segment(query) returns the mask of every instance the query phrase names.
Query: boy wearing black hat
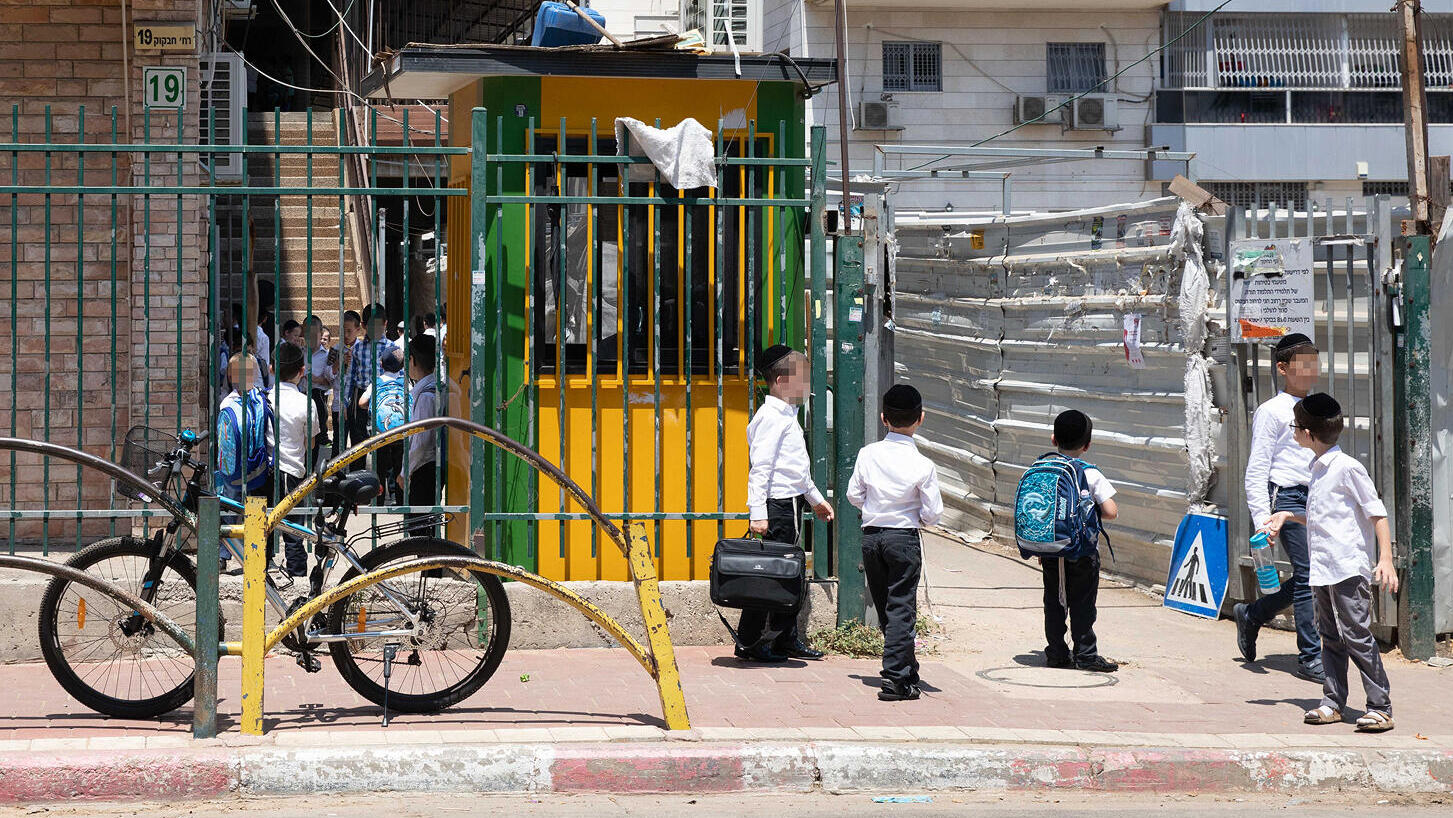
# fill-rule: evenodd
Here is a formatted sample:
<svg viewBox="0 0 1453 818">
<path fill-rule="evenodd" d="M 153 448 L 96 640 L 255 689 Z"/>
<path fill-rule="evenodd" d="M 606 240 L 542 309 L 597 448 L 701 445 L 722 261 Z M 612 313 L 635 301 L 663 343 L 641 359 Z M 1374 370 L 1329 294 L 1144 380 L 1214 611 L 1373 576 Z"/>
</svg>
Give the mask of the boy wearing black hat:
<svg viewBox="0 0 1453 818">
<path fill-rule="evenodd" d="M 1054 668 L 1074 668 L 1085 671 L 1110 673 L 1118 670 L 1117 664 L 1099 655 L 1097 639 L 1092 627 L 1096 621 L 1100 557 L 1096 551 L 1076 559 L 1040 557 L 1043 580 L 1046 646 L 1045 653 L 1047 666 Z M 1060 455 L 1078 461 L 1090 447 L 1094 426 L 1087 414 L 1077 410 L 1066 410 L 1055 417 L 1052 440 Z M 1116 490 L 1099 468 L 1081 461 L 1086 482 L 1102 523 L 1118 518 L 1118 506 L 1114 500 Z M 1067 648 L 1065 641 L 1067 630 L 1071 638 L 1071 646 Z"/>
<path fill-rule="evenodd" d="M 1252 420 L 1252 440 L 1245 473 L 1245 491 L 1253 526 L 1263 528 L 1275 512 L 1289 512 L 1298 517 L 1305 515 L 1312 458 L 1310 451 L 1298 445 L 1293 436 L 1294 408 L 1315 386 L 1319 373 L 1318 350 L 1306 335 L 1292 332 L 1278 341 L 1273 356 L 1282 390 L 1257 408 Z M 1295 522 L 1282 527 L 1280 540 L 1292 568 L 1292 578 L 1276 592 L 1233 608 L 1240 652 L 1248 663 L 1257 659 L 1256 641 L 1260 629 L 1290 604 L 1293 608 L 1299 656 L 1298 676 L 1322 683 L 1321 641 L 1315 620 L 1315 601 L 1308 579 L 1310 570 L 1306 528 Z"/>
<path fill-rule="evenodd" d="M 1349 693 L 1347 675 L 1349 659 L 1360 672 L 1367 699 L 1366 713 L 1356 722 L 1358 732 L 1383 732 L 1393 729 L 1388 680 L 1371 628 L 1371 582 L 1384 585 L 1395 594 L 1399 583 L 1392 559 L 1390 531 L 1385 507 L 1363 465 L 1336 446 L 1344 424 L 1339 403 L 1328 394 L 1320 393 L 1309 395 L 1294 408 L 1294 439 L 1313 454 L 1306 510 L 1300 515 L 1286 510 L 1273 515 L 1262 530 L 1278 536 L 1293 520 L 1306 526 L 1310 564 L 1309 582 L 1316 601 L 1316 620 L 1322 639 L 1322 660 L 1325 673 L 1324 698 L 1319 706 L 1303 714 L 1307 724 L 1340 724 Z M 1378 554 L 1375 566 L 1369 561 L 1374 546 Z"/>
<path fill-rule="evenodd" d="M 801 505 L 804 498 L 820 520 L 831 522 L 834 511 L 812 481 L 804 434 L 797 420 L 797 409 L 809 392 L 807 358 L 801 353 L 779 344 L 762 351 L 757 363 L 769 391 L 746 430 L 749 450 L 748 502 L 751 532 L 773 542 L 797 543 L 800 535 Z M 780 662 L 790 658 L 821 658 L 822 653 L 805 644 L 799 637 L 796 614 L 743 608 L 737 632 L 736 657 L 749 661 Z"/>
<path fill-rule="evenodd" d="M 913 386 L 895 385 L 883 396 L 881 418 L 890 431 L 882 441 L 870 444 L 859 451 L 847 492 L 848 502 L 862 510 L 863 526 L 862 552 L 865 577 L 884 637 L 883 679 L 878 698 L 884 701 L 914 700 L 920 698 L 919 666 L 915 656 L 916 596 L 922 567 L 921 528 L 937 522 L 944 508 L 933 462 L 917 451 L 913 436 L 924 419 L 921 396 Z"/>
</svg>

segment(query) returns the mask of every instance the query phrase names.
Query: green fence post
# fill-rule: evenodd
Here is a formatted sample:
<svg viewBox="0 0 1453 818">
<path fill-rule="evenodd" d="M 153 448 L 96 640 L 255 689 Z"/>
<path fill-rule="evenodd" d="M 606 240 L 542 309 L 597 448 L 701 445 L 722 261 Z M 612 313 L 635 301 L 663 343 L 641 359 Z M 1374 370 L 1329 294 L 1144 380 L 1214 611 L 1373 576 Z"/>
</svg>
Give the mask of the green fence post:
<svg viewBox="0 0 1453 818">
<path fill-rule="evenodd" d="M 214 496 L 200 498 L 198 508 L 198 541 L 196 583 L 196 648 L 194 680 L 193 738 L 214 738 L 217 733 L 217 673 L 220 635 L 219 622 L 219 540 L 220 524 L 219 499 Z"/>
<path fill-rule="evenodd" d="M 857 453 L 863 442 L 865 357 L 863 347 L 864 290 L 863 237 L 859 235 L 838 236 L 835 252 L 833 355 L 833 405 L 835 466 L 833 483 L 837 530 L 838 624 L 863 620 L 866 604 L 863 568 L 860 513 L 846 502 L 847 491 Z"/>
<path fill-rule="evenodd" d="M 490 410 L 488 392 L 494 374 L 486 370 L 489 347 L 487 311 L 489 307 L 486 249 L 488 223 L 487 124 L 487 110 L 475 107 L 472 111 L 471 132 L 471 207 L 470 245 L 466 250 L 471 258 L 470 313 L 471 344 L 469 389 L 470 417 L 473 422 L 488 426 L 494 423 L 494 415 Z M 470 517 L 470 546 L 476 546 L 475 539 L 485 531 L 485 467 L 496 462 L 492 451 L 487 458 L 483 441 L 471 436 L 469 497 Z M 491 542 L 489 554 L 494 557 L 498 543 Z"/>
<path fill-rule="evenodd" d="M 1433 512 L 1428 488 L 1432 483 L 1431 456 L 1431 403 L 1429 375 L 1431 363 L 1431 332 L 1429 311 L 1431 244 L 1429 236 L 1409 236 L 1400 242 L 1403 258 L 1400 289 L 1393 302 L 1401 317 L 1394 353 L 1395 423 L 1396 439 L 1408 443 L 1395 449 L 1396 501 L 1396 536 L 1402 555 L 1398 612 L 1399 645 L 1405 657 L 1416 660 L 1427 659 L 1435 654 L 1434 579 L 1432 548 Z"/>
<path fill-rule="evenodd" d="M 813 126 L 811 130 L 811 187 L 809 265 L 810 347 L 807 352 L 812 367 L 811 376 L 812 388 L 809 408 L 811 472 L 815 485 L 828 487 L 829 453 L 830 445 L 827 428 L 827 355 L 830 345 L 827 328 L 826 281 L 827 260 L 825 226 L 827 172 L 825 154 L 826 131 L 824 126 Z M 814 518 L 812 522 L 812 546 L 815 576 L 819 579 L 829 578 L 833 573 L 827 525 Z"/>
</svg>

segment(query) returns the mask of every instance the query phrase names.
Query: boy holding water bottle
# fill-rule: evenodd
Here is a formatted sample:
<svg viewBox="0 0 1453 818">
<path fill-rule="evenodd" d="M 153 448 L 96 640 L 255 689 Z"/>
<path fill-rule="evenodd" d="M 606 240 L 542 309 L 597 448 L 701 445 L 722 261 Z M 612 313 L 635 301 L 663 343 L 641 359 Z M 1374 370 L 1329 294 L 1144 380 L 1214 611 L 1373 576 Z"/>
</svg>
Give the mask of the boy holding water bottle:
<svg viewBox="0 0 1453 818">
<path fill-rule="evenodd" d="M 1301 516 L 1285 510 L 1272 515 L 1263 530 L 1275 536 L 1291 521 L 1306 525 L 1309 557 L 1309 582 L 1316 601 L 1316 621 L 1321 637 L 1325 675 L 1324 697 L 1319 706 L 1304 713 L 1304 723 L 1319 725 L 1341 723 L 1348 696 L 1348 663 L 1357 665 L 1367 697 L 1366 712 L 1356 722 L 1356 731 L 1382 733 L 1393 729 L 1389 684 L 1371 628 L 1371 583 L 1383 585 L 1395 594 L 1399 583 L 1392 559 L 1390 529 L 1385 508 L 1363 464 L 1340 450 L 1337 443 L 1344 424 L 1339 403 L 1326 393 L 1310 394 L 1294 407 L 1293 431 L 1297 442 L 1313 454 L 1306 510 Z M 1376 564 L 1372 562 L 1372 548 L 1376 548 Z"/>
</svg>

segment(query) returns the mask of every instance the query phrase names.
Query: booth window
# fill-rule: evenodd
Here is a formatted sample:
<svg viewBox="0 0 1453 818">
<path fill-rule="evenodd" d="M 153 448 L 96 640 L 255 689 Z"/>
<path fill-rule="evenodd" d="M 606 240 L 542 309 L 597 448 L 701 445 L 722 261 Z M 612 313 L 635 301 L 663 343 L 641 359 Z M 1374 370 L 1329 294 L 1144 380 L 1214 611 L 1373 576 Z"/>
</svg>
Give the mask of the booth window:
<svg viewBox="0 0 1453 818">
<path fill-rule="evenodd" d="M 592 335 L 595 349 L 595 373 L 608 376 L 617 373 L 623 331 L 630 374 L 653 375 L 654 313 L 659 308 L 661 374 L 666 377 L 713 372 L 718 349 L 714 329 L 720 332 L 723 372 L 740 373 L 741 329 L 747 307 L 738 290 L 744 270 L 742 247 L 749 243 L 754 249 L 750 271 L 757 281 L 751 300 L 761 314 L 765 224 L 760 208 L 719 208 L 720 243 L 710 205 L 664 206 L 569 203 L 534 205 L 533 248 L 534 356 L 541 374 L 557 373 L 557 332 L 562 335 L 565 374 L 587 374 Z M 589 165 L 565 163 L 559 179 L 553 163 L 540 163 L 534 167 L 532 195 L 586 197 L 590 194 Z M 649 182 L 632 181 L 622 187 L 618 165 L 596 165 L 596 197 L 649 195 Z M 725 197 L 745 196 L 749 183 L 736 168 L 722 178 Z M 667 198 L 710 195 L 707 188 L 679 192 L 663 186 L 657 193 Z M 767 170 L 754 167 L 756 197 L 765 196 Z M 586 154 L 586 140 L 566 140 L 569 154 Z M 597 156 L 615 153 L 614 140 L 604 139 L 597 147 Z M 535 152 L 552 153 L 555 139 L 538 139 Z M 721 281 L 722 303 L 717 305 L 714 272 Z M 652 287 L 659 270 L 659 295 Z M 755 238 L 744 245 L 743 230 Z M 685 342 L 689 311 L 690 344 Z"/>
</svg>

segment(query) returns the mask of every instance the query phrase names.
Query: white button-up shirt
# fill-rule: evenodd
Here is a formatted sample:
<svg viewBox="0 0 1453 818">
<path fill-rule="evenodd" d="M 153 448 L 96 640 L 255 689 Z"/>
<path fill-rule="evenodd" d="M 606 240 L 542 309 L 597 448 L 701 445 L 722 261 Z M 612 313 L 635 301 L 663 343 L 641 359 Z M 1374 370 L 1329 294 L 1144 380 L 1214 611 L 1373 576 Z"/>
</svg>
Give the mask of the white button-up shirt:
<svg viewBox="0 0 1453 818">
<path fill-rule="evenodd" d="M 311 355 L 310 362 L 311 388 L 330 392 L 334 387 L 335 373 L 333 367 L 328 364 L 330 349 L 320 343 Z M 308 384 L 308 379 L 306 376 L 302 383 L 305 388 Z"/>
<path fill-rule="evenodd" d="M 942 515 L 943 505 L 934 464 L 919 452 L 912 437 L 890 432 L 883 440 L 866 446 L 859 451 L 847 492 L 848 502 L 862 510 L 863 526 L 914 529 L 934 524 Z"/>
<path fill-rule="evenodd" d="M 747 427 L 750 468 L 748 480 L 748 510 L 752 520 L 767 520 L 767 499 L 785 499 L 805 495 L 809 504 L 815 506 L 825 501 L 811 478 L 810 463 L 803 431 L 797 420 L 797 408 L 769 394 Z"/>
<path fill-rule="evenodd" d="M 1294 407 L 1302 399 L 1283 391 L 1259 406 L 1253 416 L 1251 446 L 1245 473 L 1246 500 L 1255 526 L 1260 527 L 1266 524 L 1273 512 L 1267 489 L 1268 482 L 1283 487 L 1308 485 L 1313 454 L 1295 442 L 1291 425 L 1294 420 Z"/>
<path fill-rule="evenodd" d="M 269 399 L 276 398 L 277 404 L 273 409 L 277 417 L 277 442 L 274 450 L 276 463 L 279 470 L 296 478 L 305 476 L 305 453 L 309 439 L 309 431 L 315 436 L 321 427 L 314 402 L 292 383 L 284 382 L 277 386 L 275 396 L 273 391 L 268 392 Z M 270 439 L 274 436 L 270 425 L 267 433 Z"/>
<path fill-rule="evenodd" d="M 1307 532 L 1310 567 L 1309 584 L 1313 586 L 1329 586 L 1358 575 L 1370 580 L 1376 546 L 1373 519 L 1387 516 L 1387 510 L 1364 466 L 1335 445 L 1312 463 L 1307 510 Z"/>
</svg>

